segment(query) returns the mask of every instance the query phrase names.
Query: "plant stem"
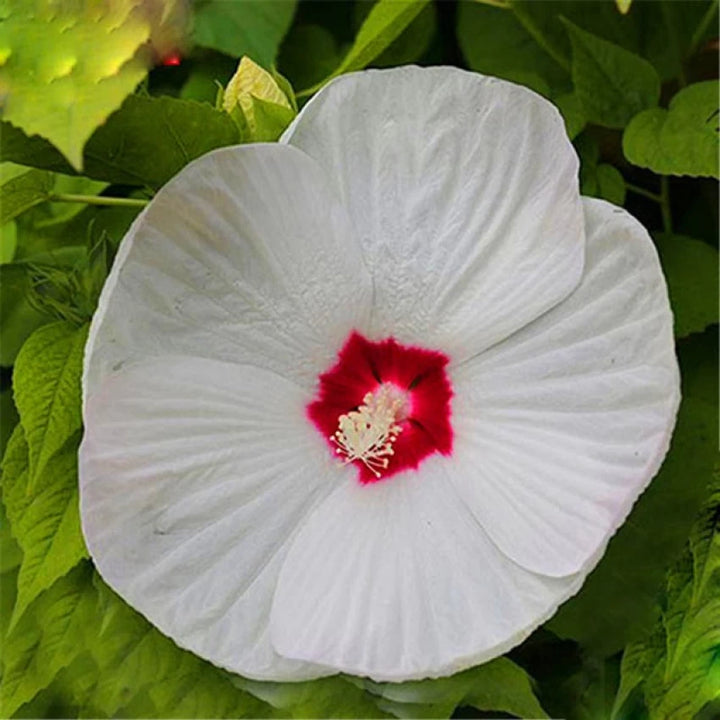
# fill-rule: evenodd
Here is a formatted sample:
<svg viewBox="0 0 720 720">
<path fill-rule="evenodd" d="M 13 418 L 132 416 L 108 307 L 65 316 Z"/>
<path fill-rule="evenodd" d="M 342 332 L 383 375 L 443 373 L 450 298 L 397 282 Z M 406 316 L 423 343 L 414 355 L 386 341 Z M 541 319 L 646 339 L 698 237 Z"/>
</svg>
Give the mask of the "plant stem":
<svg viewBox="0 0 720 720">
<path fill-rule="evenodd" d="M 82 203 L 90 205 L 134 207 L 137 208 L 145 207 L 149 201 L 141 199 L 113 197 L 73 194 L 57 193 L 59 194 L 49 194 L 47 200 L 53 202 L 61 202 Z"/>
<path fill-rule="evenodd" d="M 670 204 L 669 189 L 669 180 L 667 176 L 661 176 L 661 209 L 664 232 L 669 234 L 673 232 L 672 227 L 672 220 Z"/>
<path fill-rule="evenodd" d="M 625 181 L 626 189 L 634 193 L 650 199 L 659 204 L 662 204 L 663 200 L 661 195 L 650 191 L 642 187 L 633 184 Z"/>
<path fill-rule="evenodd" d="M 718 8 L 718 0 L 713 0 L 694 32 L 688 49 L 687 56 L 690 57 L 696 52 L 704 34 L 710 24 L 713 20 Z"/>
</svg>

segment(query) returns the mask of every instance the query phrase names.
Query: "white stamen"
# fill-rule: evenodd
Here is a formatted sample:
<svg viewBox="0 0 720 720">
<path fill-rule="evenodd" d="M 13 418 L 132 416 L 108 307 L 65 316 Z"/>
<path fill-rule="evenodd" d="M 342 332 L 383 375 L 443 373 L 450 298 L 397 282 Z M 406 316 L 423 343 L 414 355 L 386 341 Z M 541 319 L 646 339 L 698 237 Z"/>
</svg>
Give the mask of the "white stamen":
<svg viewBox="0 0 720 720">
<path fill-rule="evenodd" d="M 391 384 L 383 384 L 373 393 L 367 393 L 363 399 L 363 404 L 355 411 L 339 416 L 339 428 L 330 438 L 337 446 L 336 453 L 344 456 L 343 465 L 359 459 L 378 479 L 388 466 L 390 456 L 394 454 L 393 444 L 402 428 L 396 421 L 406 408 L 407 400 L 404 393 Z"/>
</svg>

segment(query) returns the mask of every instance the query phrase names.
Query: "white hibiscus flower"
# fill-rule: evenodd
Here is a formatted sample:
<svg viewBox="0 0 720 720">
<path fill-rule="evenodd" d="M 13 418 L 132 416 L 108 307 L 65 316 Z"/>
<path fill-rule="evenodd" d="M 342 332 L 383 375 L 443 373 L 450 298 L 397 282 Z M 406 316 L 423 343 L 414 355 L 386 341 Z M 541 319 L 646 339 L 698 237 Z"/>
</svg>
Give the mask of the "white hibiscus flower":
<svg viewBox="0 0 720 720">
<path fill-rule="evenodd" d="M 256 679 L 300 680 L 343 671 L 386 681 L 446 675 L 501 654 L 521 641 L 578 589 L 666 453 L 680 397 L 670 309 L 657 255 L 645 230 L 624 211 L 603 201 L 579 198 L 576 159 L 557 111 L 541 97 L 513 84 L 450 68 L 402 68 L 353 74 L 332 82 L 305 107 L 279 143 L 220 149 L 192 163 L 158 193 L 124 239 L 92 325 L 84 372 L 85 436 L 80 453 L 81 517 L 90 553 L 105 581 L 176 643 L 231 671 Z"/>
</svg>

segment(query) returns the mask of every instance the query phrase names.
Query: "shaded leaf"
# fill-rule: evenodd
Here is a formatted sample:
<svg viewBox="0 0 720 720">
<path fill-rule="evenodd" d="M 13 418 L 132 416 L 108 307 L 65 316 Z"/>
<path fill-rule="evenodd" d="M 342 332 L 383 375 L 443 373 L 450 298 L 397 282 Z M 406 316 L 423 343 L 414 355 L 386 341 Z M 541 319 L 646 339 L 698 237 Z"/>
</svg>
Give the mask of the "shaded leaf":
<svg viewBox="0 0 720 720">
<path fill-rule="evenodd" d="M 718 94 L 718 82 L 712 80 L 691 85 L 683 89 L 673 97 L 668 110 L 657 108 L 646 110 L 633 117 L 623 136 L 623 150 L 628 160 L 635 165 L 648 168 L 659 174 L 718 177 L 718 153 L 720 149 L 717 130 L 720 124 Z"/>
<path fill-rule="evenodd" d="M 11 179 L 0 186 L 0 224 L 6 223 L 32 207 L 45 201 L 54 184 L 54 178 L 50 172 L 33 169 Z"/>
<path fill-rule="evenodd" d="M 569 91 L 571 86 L 569 72 L 543 49 L 513 13 L 507 10 L 479 4 L 470 0 L 464 0 L 459 4 L 457 25 L 458 41 L 470 68 L 481 73 L 496 76 L 522 84 L 546 96 Z"/>
<path fill-rule="evenodd" d="M 676 337 L 682 337 L 697 332 L 701 332 L 710 324 L 718 322 L 718 250 L 704 242 L 679 235 L 658 234 L 655 238 L 669 290 L 674 316 Z"/>
<path fill-rule="evenodd" d="M 660 93 L 660 79 L 652 65 L 641 57 L 615 44 L 587 32 L 568 20 L 564 19 L 572 45 L 572 75 L 574 87 L 589 122 L 613 128 L 623 128 L 635 114 L 647 108 L 657 105 Z"/>
<path fill-rule="evenodd" d="M 633 643 L 625 650 L 622 666 L 622 684 L 616 701 L 615 714 L 617 718 L 634 687 L 641 687 L 651 720 L 682 720 L 693 717 L 708 703 L 720 697 L 720 477 L 716 473 L 710 494 L 693 528 L 686 551 L 668 574 L 662 616 L 646 639 Z"/>
<path fill-rule="evenodd" d="M 708 478 L 717 459 L 718 413 L 718 355 L 716 331 L 707 331 L 701 335 L 690 336 L 679 344 L 678 350 L 683 380 L 683 396 L 670 450 L 659 473 L 636 503 L 628 519 L 611 540 L 604 556 L 577 595 L 562 606 L 557 614 L 548 624 L 548 628 L 562 637 L 573 638 L 600 656 L 610 656 L 649 629 L 655 616 L 655 602 L 667 568 L 681 550 L 703 497 Z"/>
<path fill-rule="evenodd" d="M 190 161 L 215 148 L 239 142 L 238 129 L 228 115 L 205 104 L 166 96 L 156 97 L 130 96 L 102 127 L 96 131 L 86 145 L 84 153 L 84 172 L 88 177 L 113 183 L 159 188 Z M 15 130 L 7 132 L 8 124 L 3 122 L 0 131 L 0 158 L 45 169 L 64 169 L 58 153 Z"/>
<path fill-rule="evenodd" d="M 87 326 L 77 328 L 67 322 L 57 322 L 38 329 L 26 342 L 17 357 L 13 378 L 13 384 L 16 404 L 29 449 L 29 477 L 27 483 L 29 492 L 33 492 L 48 462 L 82 426 L 80 395 L 80 379 Z"/>
<path fill-rule="evenodd" d="M 27 272 L 23 266 L 15 264 L 0 265 L 0 365 L 7 366 L 12 366 L 18 353 L 29 336 L 39 327 L 49 322 L 50 318 L 28 303 L 27 296 L 30 290 L 30 284 Z"/>
<path fill-rule="evenodd" d="M 193 40 L 200 46 L 217 50 L 237 59 L 244 55 L 251 57 L 254 61 L 268 69 L 275 61 L 280 43 L 291 24 L 296 5 L 296 0 L 226 0 L 197 0 L 194 5 L 194 19 Z"/>
</svg>

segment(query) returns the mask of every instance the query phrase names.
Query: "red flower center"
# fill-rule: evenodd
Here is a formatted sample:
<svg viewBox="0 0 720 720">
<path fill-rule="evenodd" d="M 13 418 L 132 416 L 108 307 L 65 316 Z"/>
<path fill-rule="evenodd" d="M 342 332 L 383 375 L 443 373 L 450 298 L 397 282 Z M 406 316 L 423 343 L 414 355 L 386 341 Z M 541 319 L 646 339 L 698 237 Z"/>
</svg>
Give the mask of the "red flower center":
<svg viewBox="0 0 720 720">
<path fill-rule="evenodd" d="M 319 377 L 319 389 L 316 399 L 307 406 L 307 415 L 328 442 L 333 452 L 342 462 L 355 464 L 358 468 L 358 479 L 363 484 L 385 479 L 403 470 L 417 469 L 422 460 L 435 452 L 448 456 L 452 451 L 453 432 L 450 420 L 452 391 L 445 369 L 449 359 L 442 353 L 417 347 L 400 345 L 392 337 L 376 343 L 353 331 L 339 353 L 336 364 Z"/>
</svg>

